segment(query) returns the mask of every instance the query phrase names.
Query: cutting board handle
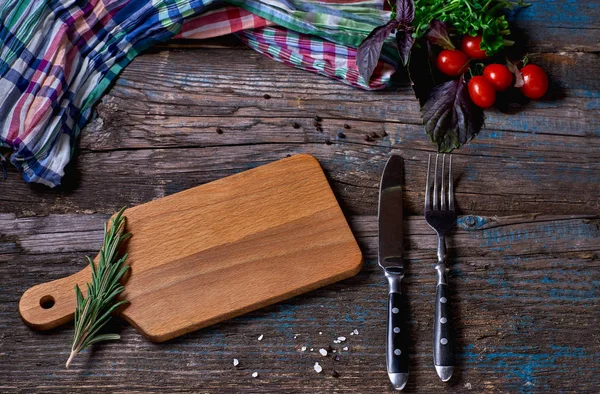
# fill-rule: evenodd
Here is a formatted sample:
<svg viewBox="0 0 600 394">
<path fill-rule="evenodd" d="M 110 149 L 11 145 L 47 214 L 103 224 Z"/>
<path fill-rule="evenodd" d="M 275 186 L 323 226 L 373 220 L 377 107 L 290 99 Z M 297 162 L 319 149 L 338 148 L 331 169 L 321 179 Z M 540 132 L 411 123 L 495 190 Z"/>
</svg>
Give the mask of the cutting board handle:
<svg viewBox="0 0 600 394">
<path fill-rule="evenodd" d="M 68 322 L 72 320 L 76 306 L 76 298 L 74 288 L 77 283 L 85 297 L 87 293 L 85 283 L 91 279 L 91 272 L 89 266 L 79 272 L 64 278 L 37 285 L 27 290 L 22 296 L 19 303 L 19 312 L 24 322 L 33 328 L 40 330 L 48 330 Z"/>
</svg>

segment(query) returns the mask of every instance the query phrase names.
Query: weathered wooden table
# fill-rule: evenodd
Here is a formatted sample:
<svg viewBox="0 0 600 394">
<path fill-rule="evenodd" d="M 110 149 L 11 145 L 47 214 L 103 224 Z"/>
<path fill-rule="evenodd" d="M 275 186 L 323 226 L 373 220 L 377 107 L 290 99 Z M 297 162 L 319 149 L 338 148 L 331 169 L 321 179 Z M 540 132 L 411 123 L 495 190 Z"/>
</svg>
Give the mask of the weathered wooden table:
<svg viewBox="0 0 600 394">
<path fill-rule="evenodd" d="M 97 109 L 100 116 L 83 131 L 80 146 L 63 185 L 55 190 L 23 183 L 14 169 L 0 186 L 0 391 L 60 392 L 64 391 L 322 392 L 378 393 L 390 391 L 385 370 L 386 283 L 376 264 L 376 210 L 379 176 L 391 152 L 405 157 L 408 262 L 406 288 L 410 302 L 411 356 L 412 370 L 406 392 L 598 392 L 600 386 L 600 81 L 600 10 L 598 2 L 536 1 L 516 18 L 528 37 L 532 60 L 549 70 L 553 88 L 546 100 L 512 108 L 508 114 L 488 110 L 487 127 L 471 144 L 455 152 L 457 200 L 462 215 L 450 246 L 450 281 L 455 291 L 459 365 L 450 384 L 441 384 L 432 366 L 431 340 L 435 277 L 434 266 L 436 239 L 421 217 L 427 154 L 435 149 L 421 129 L 417 103 L 407 83 L 392 92 L 365 92 L 273 62 L 245 48 L 164 47 L 139 57 L 127 68 Z M 72 325 L 48 332 L 33 332 L 22 323 L 16 309 L 21 294 L 31 286 L 79 271 L 85 264 L 84 255 L 94 255 L 101 244 L 102 225 L 112 212 L 248 169 L 296 153 L 310 153 L 320 160 L 365 255 L 365 267 L 357 277 L 162 344 L 151 344 L 125 323 L 117 320 L 114 329 L 122 333 L 121 342 L 107 343 L 81 355 L 69 371 L 64 368 L 72 334 Z M 347 336 L 339 361 L 317 354 L 339 336 Z M 314 116 L 321 117 L 322 133 L 313 126 Z M 324 367 L 321 375 L 312 370 L 316 360 Z M 369 143 L 364 135 L 374 132 L 379 136 Z M 237 369 L 231 364 L 234 357 L 241 361 Z"/>
</svg>

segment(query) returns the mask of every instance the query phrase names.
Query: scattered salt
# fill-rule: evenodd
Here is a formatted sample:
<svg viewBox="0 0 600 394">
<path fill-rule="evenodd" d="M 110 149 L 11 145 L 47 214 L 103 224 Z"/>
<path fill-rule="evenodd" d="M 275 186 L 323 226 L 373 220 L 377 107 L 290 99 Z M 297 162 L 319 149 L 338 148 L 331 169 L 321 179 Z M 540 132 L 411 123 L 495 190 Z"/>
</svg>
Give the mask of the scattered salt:
<svg viewBox="0 0 600 394">
<path fill-rule="evenodd" d="M 339 340 L 335 340 L 333 341 L 335 344 L 339 344 L 341 342 Z"/>
<path fill-rule="evenodd" d="M 342 342 L 346 341 L 346 337 L 342 336 L 341 336 L 336 339 L 341 342 Z"/>
<path fill-rule="evenodd" d="M 253 378 L 257 378 L 259 376 L 258 372 L 253 372 L 252 375 Z"/>
<path fill-rule="evenodd" d="M 322 332 L 319 332 L 319 335 L 322 335 Z"/>
<path fill-rule="evenodd" d="M 307 347 L 306 346 L 302 346 L 301 349 L 302 352 L 306 351 Z"/>
<path fill-rule="evenodd" d="M 264 336 L 262 333 L 258 338 L 258 341 L 262 341 L 262 340 Z"/>
<path fill-rule="evenodd" d="M 348 351 L 350 349 L 347 347 L 343 347 L 344 352 L 345 351 Z"/>
<path fill-rule="evenodd" d="M 297 335 L 293 335 L 295 336 L 292 338 L 297 339 Z"/>
<path fill-rule="evenodd" d="M 322 348 L 319 351 L 320 354 L 325 357 L 325 355 L 326 357 L 328 353 L 327 350 L 326 350 Z"/>
<path fill-rule="evenodd" d="M 469 390 L 473 389 L 472 388 L 472 387 L 471 383 L 467 383 L 463 386 Z"/>
<path fill-rule="evenodd" d="M 356 329 L 354 329 L 352 333 L 354 335 L 358 335 L 359 333 L 360 332 Z"/>
<path fill-rule="evenodd" d="M 314 369 L 317 373 L 321 373 L 322 372 L 322 368 L 317 361 L 314 366 Z"/>
<path fill-rule="evenodd" d="M 310 351 L 313 351 L 313 348 L 310 348 Z"/>
<path fill-rule="evenodd" d="M 235 358 L 233 360 L 233 365 L 235 366 L 239 365 L 239 360 Z"/>
</svg>

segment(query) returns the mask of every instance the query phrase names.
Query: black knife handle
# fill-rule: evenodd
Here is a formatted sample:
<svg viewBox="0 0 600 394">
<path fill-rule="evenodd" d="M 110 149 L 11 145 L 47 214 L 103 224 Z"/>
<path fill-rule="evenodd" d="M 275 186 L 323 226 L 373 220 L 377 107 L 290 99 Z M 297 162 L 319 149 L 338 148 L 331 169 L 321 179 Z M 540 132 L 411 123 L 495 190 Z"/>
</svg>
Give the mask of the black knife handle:
<svg viewBox="0 0 600 394">
<path fill-rule="evenodd" d="M 442 283 L 437 285 L 435 310 L 434 321 L 434 336 L 433 340 L 434 358 L 434 366 L 454 366 L 455 359 L 454 350 L 454 340 L 452 335 L 450 315 L 449 311 L 448 284 Z"/>
<path fill-rule="evenodd" d="M 406 315 L 406 303 L 405 296 L 400 293 L 393 292 L 389 293 L 388 306 L 387 348 L 387 367 L 388 373 L 403 373 L 407 374 L 409 370 L 409 363 L 407 343 Z"/>
</svg>

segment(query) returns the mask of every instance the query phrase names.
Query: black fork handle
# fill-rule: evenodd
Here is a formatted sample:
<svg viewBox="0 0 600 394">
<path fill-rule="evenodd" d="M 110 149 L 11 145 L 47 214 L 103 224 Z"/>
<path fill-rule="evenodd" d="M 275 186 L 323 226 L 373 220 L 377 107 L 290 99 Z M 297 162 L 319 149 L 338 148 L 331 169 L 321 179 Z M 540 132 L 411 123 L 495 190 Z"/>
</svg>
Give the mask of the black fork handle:
<svg viewBox="0 0 600 394">
<path fill-rule="evenodd" d="M 448 381 L 452 375 L 455 362 L 454 341 L 452 330 L 450 314 L 448 285 L 446 275 L 446 256 L 445 237 L 439 235 L 438 244 L 438 265 L 436 265 L 436 269 L 438 276 L 436 295 L 434 321 L 433 350 L 434 364 L 439 377 L 443 381 Z"/>
</svg>

